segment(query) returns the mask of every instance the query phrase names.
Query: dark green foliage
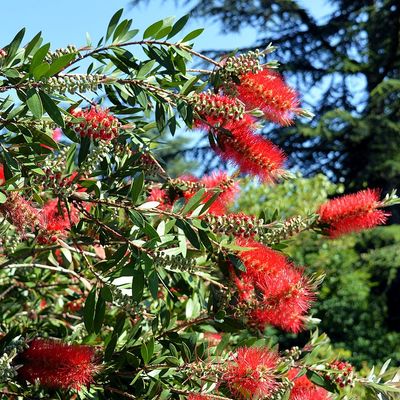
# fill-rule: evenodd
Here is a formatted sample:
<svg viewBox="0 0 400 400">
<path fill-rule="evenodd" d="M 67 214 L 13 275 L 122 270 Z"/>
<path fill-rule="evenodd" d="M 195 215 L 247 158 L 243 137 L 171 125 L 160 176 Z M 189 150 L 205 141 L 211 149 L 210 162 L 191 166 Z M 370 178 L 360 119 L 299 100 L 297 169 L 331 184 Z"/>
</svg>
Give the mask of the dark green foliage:
<svg viewBox="0 0 400 400">
<path fill-rule="evenodd" d="M 193 7 L 194 16 L 221 21 L 223 32 L 238 31 L 247 27 L 256 28 L 258 40 L 250 47 L 263 49 L 271 42 L 277 46 L 276 57 L 284 66 L 284 75 L 292 79 L 305 102 L 309 102 L 316 117 L 311 126 L 299 123 L 286 129 L 267 127 L 266 133 L 285 149 L 290 158 L 290 164 L 299 167 L 308 175 L 321 171 L 336 181 L 343 177 L 347 188 L 380 187 L 386 191 L 400 186 L 400 159 L 399 88 L 400 48 L 399 44 L 400 26 L 400 6 L 398 0 L 358 0 L 354 1 L 330 0 L 326 10 L 330 11 L 326 18 L 317 20 L 312 15 L 313 2 L 304 2 L 310 6 L 305 7 L 296 0 L 276 1 L 251 1 L 235 0 L 222 2 L 218 0 L 197 0 Z M 217 50 L 210 48 L 210 55 L 226 54 L 235 49 Z M 133 0 L 134 5 L 143 0 Z M 312 96 L 307 96 L 312 89 Z"/>
<path fill-rule="evenodd" d="M 398 314 L 396 310 L 399 306 L 398 294 L 400 290 L 397 276 L 400 270 L 400 226 L 394 225 L 377 229 L 335 240 L 323 240 L 313 233 L 305 233 L 299 237 L 284 250 L 300 265 L 306 266 L 308 272 L 326 273 L 316 304 L 314 317 L 321 319 L 320 327 L 331 339 L 336 349 L 346 350 L 350 359 L 359 366 L 365 360 L 371 365 L 377 362 L 383 362 L 388 358 L 400 361 L 400 338 Z M 270 214 L 276 209 L 287 218 L 308 210 L 312 211 L 336 191 L 341 191 L 343 187 L 334 185 L 321 175 L 308 179 L 298 178 L 273 188 L 251 184 L 245 185 L 236 207 L 245 213 L 258 215 L 263 209 Z M 293 335 L 280 339 L 283 345 L 293 344 Z"/>
</svg>

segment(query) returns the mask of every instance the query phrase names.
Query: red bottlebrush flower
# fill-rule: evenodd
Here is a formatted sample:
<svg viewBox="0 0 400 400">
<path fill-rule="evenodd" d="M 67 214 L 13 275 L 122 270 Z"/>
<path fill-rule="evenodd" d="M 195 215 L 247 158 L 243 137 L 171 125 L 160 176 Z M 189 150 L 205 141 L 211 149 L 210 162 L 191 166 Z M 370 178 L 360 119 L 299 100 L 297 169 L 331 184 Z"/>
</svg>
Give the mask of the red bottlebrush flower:
<svg viewBox="0 0 400 400">
<path fill-rule="evenodd" d="M 227 364 L 226 369 L 222 377 L 222 380 L 234 395 L 244 399 L 256 399 L 270 396 L 275 390 L 278 385 L 275 374 L 275 370 L 279 362 L 279 358 L 277 354 L 269 349 L 256 347 L 247 348 L 247 347 L 239 348 L 233 360 Z"/>
<path fill-rule="evenodd" d="M 239 246 L 252 249 L 240 252 L 240 258 L 247 269 L 244 275 L 248 276 L 255 281 L 257 281 L 267 273 L 272 275 L 278 271 L 285 270 L 291 265 L 283 254 L 255 241 L 254 239 L 237 238 L 236 242 Z"/>
<path fill-rule="evenodd" d="M 296 378 L 297 373 L 298 374 L 299 370 L 293 367 L 288 373 L 288 378 L 293 381 L 294 385 L 291 391 L 290 395 L 289 400 L 330 400 L 331 397 L 328 391 L 321 387 L 319 387 L 314 384 L 304 375 L 300 377 Z"/>
<path fill-rule="evenodd" d="M 93 347 L 80 345 L 68 345 L 52 340 L 36 339 L 30 343 L 29 348 L 21 354 L 21 360 L 22 366 L 18 371 L 18 375 L 29 382 L 34 383 L 37 379 L 42 387 L 57 389 L 79 389 L 84 385 L 89 385 L 93 380 L 93 376 L 99 368 L 95 360 L 95 351 Z"/>
<path fill-rule="evenodd" d="M 4 171 L 4 167 L 3 164 L 0 164 L 0 186 L 4 184 L 6 180 L 5 177 Z"/>
<path fill-rule="evenodd" d="M 79 222 L 79 211 L 71 204 L 68 211 L 64 203 L 61 202 L 57 199 L 53 199 L 46 203 L 40 213 L 40 223 L 41 231 L 37 239 L 39 243 L 44 244 L 57 240 L 56 234 L 65 235 L 71 226 Z"/>
<path fill-rule="evenodd" d="M 197 183 L 197 188 L 190 188 L 184 192 L 185 199 L 188 200 L 196 193 L 196 191 L 202 187 L 207 190 L 202 202 L 205 203 L 213 196 L 216 190 L 220 191 L 218 198 L 214 201 L 208 210 L 208 213 L 215 215 L 225 215 L 229 206 L 233 201 L 239 190 L 238 184 L 233 180 L 224 172 L 216 172 L 211 175 L 202 177 L 201 180 L 193 177 L 181 178 L 179 180 Z"/>
<path fill-rule="evenodd" d="M 288 261 L 284 255 L 250 239 L 237 239 L 237 244 L 244 247 L 253 249 L 240 253 L 240 258 L 247 270 L 238 277 L 232 273 L 235 284 L 238 290 L 239 302 L 246 310 L 249 323 L 262 328 L 269 324 L 290 332 L 298 332 L 304 327 L 304 318 L 310 307 L 315 297 L 310 283 L 300 270 Z"/>
<path fill-rule="evenodd" d="M 47 202 L 44 206 L 41 212 L 42 225 L 45 226 L 47 231 L 58 232 L 63 232 L 71 228 L 71 225 L 76 224 L 79 220 L 79 212 L 72 204 L 68 211 L 66 206 L 57 199 L 54 199 Z"/>
<path fill-rule="evenodd" d="M 303 275 L 302 271 L 292 266 L 288 267 L 272 274 L 264 274 L 257 284 L 257 288 L 261 293 L 258 307 L 250 312 L 249 318 L 251 322 L 256 324 L 263 328 L 268 324 L 278 327 L 285 331 L 297 333 L 301 331 L 304 325 L 304 318 L 310 307 L 315 296 L 311 289 L 311 285 Z"/>
<path fill-rule="evenodd" d="M 39 218 L 39 214 L 38 210 L 31 205 L 31 203 L 24 199 L 19 193 L 15 192 L 8 192 L 7 195 L 7 201 L 0 205 L 0 213 L 21 233 L 25 233 L 26 230 L 29 229 L 33 231 L 40 223 Z"/>
<path fill-rule="evenodd" d="M 69 123 L 70 128 L 74 130 L 78 134 L 83 137 L 87 136 L 94 139 L 109 140 L 115 138 L 118 134 L 120 123 L 117 118 L 110 114 L 109 110 L 96 107 L 92 107 L 89 109 L 84 110 L 76 109 L 71 111 L 72 115 L 77 118 L 82 118 L 85 120 L 77 124 L 73 123 Z"/>
<path fill-rule="evenodd" d="M 267 69 L 265 69 L 255 73 L 249 72 L 240 77 L 240 84 L 236 87 L 239 99 L 245 103 L 247 109 L 259 108 L 264 114 L 265 118 L 281 125 L 290 125 L 294 116 L 299 110 L 298 106 L 299 104 L 298 96 L 295 90 L 285 84 L 282 78 L 277 72 L 273 72 Z"/>
<path fill-rule="evenodd" d="M 275 146 L 272 142 L 253 132 L 253 119 L 246 114 L 243 119 L 228 121 L 222 126 L 218 125 L 218 120 L 209 118 L 206 120 L 210 125 L 215 126 L 214 131 L 216 135 L 219 146 L 215 149 L 221 158 L 238 166 L 243 172 L 258 176 L 261 181 L 266 182 L 273 182 L 283 173 L 282 169 L 286 158 L 282 150 Z M 200 122 L 197 125 L 207 129 L 207 125 Z"/>
<path fill-rule="evenodd" d="M 211 347 L 217 346 L 220 342 L 222 339 L 222 334 L 220 333 L 209 332 L 205 332 L 203 333 L 204 339 L 209 343 L 207 344 Z"/>
<path fill-rule="evenodd" d="M 153 201 L 161 203 L 156 207 L 162 210 L 170 210 L 173 204 L 170 199 L 165 189 L 153 188 L 150 193 L 151 194 L 147 197 L 147 201 Z"/>
<path fill-rule="evenodd" d="M 366 189 L 353 194 L 345 195 L 328 201 L 318 209 L 319 219 L 322 224 L 326 225 L 325 232 L 332 238 L 336 238 L 342 235 L 371 228 L 385 223 L 390 214 L 379 209 L 380 205 L 380 190 Z"/>
</svg>

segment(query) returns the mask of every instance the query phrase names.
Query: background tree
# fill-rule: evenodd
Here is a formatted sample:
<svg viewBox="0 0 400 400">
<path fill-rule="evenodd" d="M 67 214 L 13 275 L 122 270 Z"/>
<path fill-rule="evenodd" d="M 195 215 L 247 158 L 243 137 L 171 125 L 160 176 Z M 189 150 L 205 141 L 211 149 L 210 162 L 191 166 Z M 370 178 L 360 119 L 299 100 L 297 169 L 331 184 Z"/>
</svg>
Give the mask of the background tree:
<svg viewBox="0 0 400 400">
<path fill-rule="evenodd" d="M 353 1 L 329 0 L 329 14 L 323 19 L 315 19 L 309 9 L 295 0 L 279 1 L 249 1 L 235 0 L 222 2 L 217 0 L 201 0 L 193 2 L 192 14 L 198 17 L 221 21 L 223 33 L 238 31 L 247 27 L 255 28 L 259 36 L 254 46 L 239 51 L 245 51 L 257 48 L 263 49 L 271 42 L 277 46 L 276 56 L 283 65 L 284 75 L 296 81 L 296 86 L 306 103 L 310 104 L 316 116 L 312 125 L 297 125 L 284 130 L 267 127 L 266 132 L 289 153 L 291 165 L 299 167 L 307 176 L 321 170 L 334 181 L 344 181 L 346 190 L 361 188 L 367 185 L 387 190 L 400 185 L 400 127 L 399 123 L 400 57 L 399 37 L 400 33 L 400 6 L 397 0 L 359 0 Z M 208 49 L 214 55 L 230 53 L 235 47 L 218 51 Z M 134 0 L 134 5 L 142 0 Z"/>
<path fill-rule="evenodd" d="M 388 356 L 400 361 L 400 334 L 395 328 L 397 314 L 392 308 L 389 300 L 391 284 L 400 269 L 398 253 L 400 238 L 400 228 L 397 224 L 386 227 L 380 227 L 370 231 L 329 242 L 321 241 L 315 233 L 303 234 L 290 243 L 284 250 L 300 265 L 309 265 L 306 270 L 326 274 L 323 286 L 318 296 L 319 301 L 315 304 L 313 317 L 321 319 L 319 327 L 328 334 L 336 351 L 343 351 L 352 362 L 359 366 L 364 362 L 372 364 L 378 360 L 383 362 Z M 250 181 L 245 182 L 234 209 L 248 214 L 259 215 L 262 211 L 269 212 L 279 209 L 279 214 L 287 218 L 295 216 L 313 208 L 315 204 L 322 204 L 328 197 L 343 192 L 343 185 L 330 182 L 324 175 L 318 174 L 313 177 L 305 178 L 299 176 L 276 187 L 257 185 Z M 279 340 L 287 345 L 295 340 L 305 340 L 305 337 L 295 338 L 291 335 L 284 337 L 280 336 Z"/>
<path fill-rule="evenodd" d="M 311 124 L 301 124 L 281 130 L 267 125 L 263 132 L 283 148 L 289 156 L 289 165 L 301 170 L 306 177 L 322 171 L 332 182 L 342 182 L 347 193 L 367 186 L 382 188 L 384 192 L 400 185 L 400 7 L 398 0 L 329 0 L 326 17 L 317 19 L 312 16 L 311 8 L 316 2 L 300 2 L 296 0 L 276 1 L 241 1 L 198 0 L 193 2 L 192 14 L 203 19 L 212 18 L 222 23 L 222 31 L 226 33 L 249 27 L 257 30 L 258 38 L 254 45 L 240 51 L 266 47 L 271 42 L 277 46 L 276 56 L 282 64 L 285 76 L 295 82 L 304 102 L 309 105 L 316 116 Z M 397 294 L 400 290 L 400 272 L 389 283 L 386 307 L 389 311 L 388 322 L 392 329 L 400 331 L 400 321 L 397 316 L 400 310 L 400 300 Z M 400 207 L 393 207 L 391 223 L 400 222 Z M 235 49 L 231 48 L 220 51 L 209 49 L 208 53 L 215 56 L 225 54 Z M 208 157 L 197 146 L 192 154 L 198 157 Z M 142 0 L 134 0 L 134 4 Z"/>
<path fill-rule="evenodd" d="M 85 47 L 70 46 L 53 50 L 40 33 L 25 42 L 23 28 L 0 52 L 0 241 L 0 393 L 8 398 L 144 399 L 215 400 L 238 398 L 245 400 L 338 399 L 355 395 L 374 400 L 379 393 L 391 400 L 399 393 L 397 372 L 387 370 L 389 361 L 379 371 L 361 374 L 330 349 L 328 338 L 315 329 L 305 346 L 275 346 L 281 332 L 295 333 L 313 329 L 315 322 L 309 314 L 323 277 L 296 265 L 285 253 L 291 239 L 309 230 L 331 239 L 386 223 L 386 207 L 400 202 L 395 193 L 382 197 L 379 191 L 369 189 L 314 205 L 310 211 L 289 219 L 276 213 L 257 216 L 229 212 L 228 207 L 238 190 L 237 174 L 221 173 L 200 178 L 184 175 L 174 178 L 162 166 L 154 150 L 164 147 L 163 138 L 183 126 L 210 140 L 209 152 L 234 163 L 240 171 L 272 184 L 290 176 L 283 168 L 285 156 L 279 147 L 256 132 L 265 120 L 283 124 L 306 112 L 298 107 L 296 92 L 283 81 L 279 75 L 260 65 L 260 53 L 254 52 L 219 63 L 193 49 L 193 41 L 203 29 L 182 33 L 189 17 L 163 19 L 146 28 L 141 36 L 119 9 L 111 19 L 103 37 L 94 45 L 88 36 Z M 210 76 L 191 67 L 192 58 L 203 59 L 218 71 Z M 276 336 L 268 334 L 271 326 L 280 331 Z"/>
</svg>

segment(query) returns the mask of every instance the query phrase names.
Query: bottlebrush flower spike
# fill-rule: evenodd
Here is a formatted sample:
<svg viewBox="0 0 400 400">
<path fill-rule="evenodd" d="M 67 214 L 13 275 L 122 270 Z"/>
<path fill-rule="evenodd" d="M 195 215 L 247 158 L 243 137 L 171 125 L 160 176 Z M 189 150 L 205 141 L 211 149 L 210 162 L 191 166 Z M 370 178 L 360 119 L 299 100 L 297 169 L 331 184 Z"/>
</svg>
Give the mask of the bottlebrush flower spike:
<svg viewBox="0 0 400 400">
<path fill-rule="evenodd" d="M 204 339 L 207 341 L 209 346 L 212 347 L 216 346 L 220 343 L 222 339 L 222 335 L 221 333 L 209 332 L 204 332 L 203 335 Z"/>
<path fill-rule="evenodd" d="M 117 118 L 110 114 L 109 110 L 98 107 L 93 107 L 83 110 L 77 109 L 71 111 L 72 115 L 77 118 L 82 118 L 85 120 L 77 124 L 71 122 L 67 125 L 82 137 L 86 136 L 95 139 L 105 140 L 108 141 L 118 136 L 118 134 L 120 123 Z"/>
<path fill-rule="evenodd" d="M 60 202 L 58 199 L 54 199 L 47 202 L 43 207 L 40 214 L 40 219 L 41 231 L 38 237 L 38 242 L 44 244 L 56 240 L 54 235 L 58 234 L 65 235 L 71 226 L 79 222 L 79 211 L 71 204 L 68 210 L 64 203 Z"/>
<path fill-rule="evenodd" d="M 222 377 L 222 381 L 227 385 L 233 395 L 243 399 L 253 399 L 268 398 L 277 389 L 278 385 L 276 378 L 275 371 L 279 362 L 279 358 L 277 354 L 268 348 L 252 347 L 243 347 L 238 349 L 231 362 L 227 364 L 226 369 Z"/>
<path fill-rule="evenodd" d="M 327 234 L 332 238 L 336 238 L 342 235 L 371 228 L 385 223 L 390 214 L 377 208 L 381 207 L 380 199 L 380 190 L 366 189 L 353 194 L 345 195 L 328 201 L 319 207 L 317 213 L 319 216 L 319 220 Z"/>
<path fill-rule="evenodd" d="M 31 383 L 39 381 L 40 385 L 47 388 L 60 389 L 79 389 L 84 385 L 89 385 L 93 380 L 93 375 L 100 369 L 95 359 L 95 350 L 93 347 L 80 345 L 69 345 L 53 340 L 36 339 L 29 344 L 29 348 L 21 354 L 21 360 L 22 366 L 18 371 L 19 376 Z"/>
<path fill-rule="evenodd" d="M 253 132 L 254 126 L 254 120 L 247 114 L 240 120 L 230 120 L 220 127 L 218 120 L 214 118 L 207 118 L 208 125 L 201 121 L 197 121 L 197 125 L 206 129 L 210 126 L 217 139 L 218 145 L 215 150 L 222 159 L 239 167 L 242 172 L 257 176 L 262 182 L 274 182 L 277 178 L 283 174 L 283 165 L 286 159 L 284 152 L 272 143 L 272 142 Z"/>
<path fill-rule="evenodd" d="M 166 190 L 157 188 L 152 188 L 150 194 L 147 198 L 147 201 L 155 201 L 160 203 L 157 208 L 161 209 L 162 210 L 170 210 L 173 204 L 170 199 L 168 195 Z"/>
<path fill-rule="evenodd" d="M 200 179 L 192 178 L 187 179 L 183 178 L 179 179 L 182 181 L 186 181 L 197 184 L 189 188 L 184 193 L 185 200 L 189 200 L 200 188 L 206 188 L 206 193 L 202 202 L 205 203 L 213 196 L 216 190 L 220 191 L 218 198 L 213 203 L 208 210 L 208 213 L 214 215 L 224 215 L 227 211 L 227 209 L 234 199 L 239 190 L 238 184 L 225 173 L 221 171 L 208 176 L 205 176 Z"/>
<path fill-rule="evenodd" d="M 290 332 L 300 332 L 304 325 L 304 319 L 315 297 L 310 283 L 301 270 L 297 268 L 286 259 L 282 254 L 256 242 L 252 239 L 237 239 L 237 245 L 253 249 L 241 252 L 239 257 L 247 269 L 238 277 L 232 272 L 233 279 L 238 290 L 239 304 L 246 312 L 246 316 L 250 324 L 262 329 L 267 325 L 272 325 Z"/>
<path fill-rule="evenodd" d="M 300 377 L 296 378 L 299 370 L 293 367 L 288 373 L 288 377 L 294 384 L 290 394 L 289 400 L 330 400 L 331 396 L 328 391 L 321 387 L 319 387 L 314 384 L 304 375 Z"/>
<path fill-rule="evenodd" d="M 0 164 L 0 186 L 4 184 L 6 180 L 5 177 L 4 171 L 4 167 L 3 164 Z"/>
<path fill-rule="evenodd" d="M 240 84 L 236 87 L 239 99 L 246 104 L 246 109 L 249 110 L 256 108 L 260 109 L 264 114 L 265 118 L 269 120 L 284 126 L 292 124 L 294 115 L 300 113 L 298 95 L 294 89 L 286 85 L 282 78 L 277 72 L 273 72 L 267 69 L 264 69 L 256 73 L 250 72 L 240 76 Z"/>
<path fill-rule="evenodd" d="M 287 266 L 286 268 L 271 274 L 267 273 L 262 276 L 256 285 L 259 298 L 257 307 L 249 313 L 249 321 L 263 329 L 267 325 L 272 325 L 278 327 L 284 331 L 296 333 L 300 332 L 304 326 L 304 319 L 315 297 L 310 284 L 301 271 L 293 266 Z"/>
<path fill-rule="evenodd" d="M 40 224 L 39 217 L 39 211 L 33 207 L 31 203 L 24 199 L 19 193 L 15 192 L 8 192 L 7 195 L 7 199 L 4 203 L 0 204 L 0 212 L 19 232 L 23 234 L 28 229 L 32 231 Z"/>
</svg>

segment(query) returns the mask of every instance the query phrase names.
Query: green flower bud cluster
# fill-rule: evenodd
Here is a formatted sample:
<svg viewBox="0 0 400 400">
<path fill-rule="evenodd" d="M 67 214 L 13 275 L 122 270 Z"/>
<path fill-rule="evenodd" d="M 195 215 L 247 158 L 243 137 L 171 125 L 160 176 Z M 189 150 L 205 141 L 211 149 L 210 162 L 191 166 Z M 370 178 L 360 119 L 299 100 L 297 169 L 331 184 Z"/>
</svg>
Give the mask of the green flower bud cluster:
<svg viewBox="0 0 400 400">
<path fill-rule="evenodd" d="M 242 214 L 232 214 L 220 216 L 216 216 L 208 214 L 204 216 L 205 223 L 206 221 L 212 230 L 216 233 L 222 233 L 228 235 L 236 236 L 247 237 L 253 236 L 262 232 L 264 221 L 255 217 Z"/>
<path fill-rule="evenodd" d="M 0 383 L 6 382 L 17 375 L 15 368 L 12 364 L 13 359 L 15 358 L 18 353 L 27 347 L 24 340 L 21 337 L 13 339 L 11 343 L 7 345 L 2 356 L 0 358 Z"/>
<path fill-rule="evenodd" d="M 240 76 L 250 72 L 255 73 L 263 69 L 260 62 L 260 58 L 263 54 L 258 50 L 248 52 L 244 54 L 236 55 L 238 56 L 229 57 L 223 62 L 224 64 L 220 72 L 222 78 L 224 75 L 228 78 L 233 75 Z"/>
<path fill-rule="evenodd" d="M 53 52 L 48 52 L 48 53 L 45 58 L 45 61 L 49 63 L 51 63 L 56 59 L 62 56 L 67 54 L 78 53 L 78 50 L 76 46 L 74 45 L 69 45 L 65 48 L 61 48 L 57 49 Z"/>
<path fill-rule="evenodd" d="M 7 258 L 12 258 L 12 257 L 21 241 L 21 237 L 17 234 L 15 230 L 11 229 L 11 225 L 7 222 L 5 220 L 2 224 L 2 225 L 6 224 L 7 225 L 7 229 L 5 232 L 1 231 L 1 243 L 2 251 Z"/>
<path fill-rule="evenodd" d="M 105 76 L 98 74 L 89 75 L 85 74 L 77 74 L 73 75 L 61 75 L 57 77 L 55 76 L 49 78 L 44 81 L 42 87 L 46 91 L 51 93 L 55 92 L 60 93 L 67 93 L 73 94 L 78 91 L 81 92 L 92 91 L 96 91 L 104 80 Z"/>
<path fill-rule="evenodd" d="M 196 263 L 195 259 L 191 258 L 186 258 L 181 255 L 168 255 L 161 252 L 157 252 L 153 258 L 155 265 L 162 267 L 167 267 L 168 269 L 172 269 L 182 271 L 194 271 Z"/>
<path fill-rule="evenodd" d="M 80 165 L 80 171 L 85 175 L 90 176 L 96 169 L 97 165 L 111 153 L 113 149 L 113 145 L 111 142 L 104 140 L 97 140 L 97 146 L 93 150 L 87 157 L 85 161 Z"/>
<path fill-rule="evenodd" d="M 302 351 L 298 346 L 294 346 L 289 349 L 286 349 L 284 352 L 284 359 L 292 364 L 299 359 L 302 353 Z"/>
<path fill-rule="evenodd" d="M 69 147 L 65 147 L 60 150 L 58 154 L 51 153 L 44 161 L 41 167 L 45 174 L 46 175 L 36 175 L 32 176 L 32 183 L 43 187 L 44 190 L 51 189 L 55 195 L 67 196 L 71 195 L 76 189 L 76 184 L 73 184 L 68 180 L 62 178 L 65 169 Z"/>
<path fill-rule="evenodd" d="M 245 110 L 244 104 L 238 100 L 224 96 L 217 95 L 209 91 L 202 93 L 197 93 L 190 97 L 189 101 L 193 106 L 196 113 L 202 117 L 207 116 L 218 118 L 239 120 L 243 118 Z"/>
<path fill-rule="evenodd" d="M 311 216 L 303 217 L 305 216 L 295 216 L 283 221 L 278 221 L 266 227 L 262 230 L 258 232 L 259 240 L 263 243 L 269 245 L 278 243 L 300 233 L 301 232 L 308 229 L 313 225 L 315 221 L 315 217 Z"/>
<path fill-rule="evenodd" d="M 294 383 L 289 379 L 285 377 L 283 379 L 282 377 L 282 382 L 280 382 L 278 387 L 276 390 L 269 399 L 272 400 L 280 400 L 289 398 L 288 395 L 293 387 L 294 387 Z"/>
</svg>

